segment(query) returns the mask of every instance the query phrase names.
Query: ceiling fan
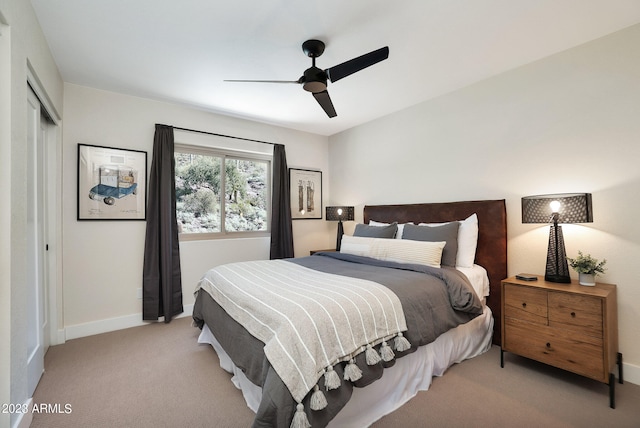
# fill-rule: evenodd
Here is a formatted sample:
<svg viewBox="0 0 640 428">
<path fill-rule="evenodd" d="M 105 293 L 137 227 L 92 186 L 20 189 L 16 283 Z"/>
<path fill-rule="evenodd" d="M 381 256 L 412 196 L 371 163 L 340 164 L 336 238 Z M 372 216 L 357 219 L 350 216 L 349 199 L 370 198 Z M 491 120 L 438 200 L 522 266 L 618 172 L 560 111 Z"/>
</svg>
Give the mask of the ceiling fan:
<svg viewBox="0 0 640 428">
<path fill-rule="evenodd" d="M 305 41 L 302 45 L 302 49 L 305 54 L 312 58 L 312 66 L 304 71 L 303 75 L 297 80 L 293 81 L 271 80 L 224 80 L 227 82 L 247 82 L 270 83 L 288 83 L 301 84 L 306 91 L 311 92 L 319 104 L 330 118 L 337 116 L 336 112 L 327 90 L 327 80 L 333 83 L 341 79 L 377 63 L 387 59 L 389 54 L 389 47 L 384 47 L 365 54 L 324 70 L 316 67 L 315 61 L 317 57 L 321 56 L 325 49 L 325 44 L 319 40 L 312 39 Z"/>
</svg>

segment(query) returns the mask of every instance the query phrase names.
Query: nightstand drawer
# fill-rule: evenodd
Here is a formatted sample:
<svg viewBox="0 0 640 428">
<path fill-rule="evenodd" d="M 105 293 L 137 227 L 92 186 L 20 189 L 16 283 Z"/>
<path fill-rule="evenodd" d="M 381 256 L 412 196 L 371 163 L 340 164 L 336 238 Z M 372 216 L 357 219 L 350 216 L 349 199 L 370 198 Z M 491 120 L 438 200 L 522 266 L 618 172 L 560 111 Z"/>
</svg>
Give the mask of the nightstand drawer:
<svg viewBox="0 0 640 428">
<path fill-rule="evenodd" d="M 532 288 L 509 284 L 504 284 L 504 315 L 508 318 L 515 318 L 528 321 L 537 324 L 547 325 L 548 308 L 547 307 L 547 292 L 544 290 L 540 290 Z"/>
<path fill-rule="evenodd" d="M 514 353 L 563 369 L 603 382 L 607 382 L 608 372 L 604 367 L 603 341 L 573 333 L 542 326 L 532 329 L 524 323 L 514 322 L 507 322 L 505 326 L 506 335 L 505 348 Z"/>
<path fill-rule="evenodd" d="M 554 292 L 550 292 L 548 300 L 549 308 L 549 325 L 560 328 L 576 331 L 585 334 L 597 337 L 602 337 L 603 333 L 603 315 L 602 300 L 588 296 L 578 296 L 565 293 Z"/>
</svg>

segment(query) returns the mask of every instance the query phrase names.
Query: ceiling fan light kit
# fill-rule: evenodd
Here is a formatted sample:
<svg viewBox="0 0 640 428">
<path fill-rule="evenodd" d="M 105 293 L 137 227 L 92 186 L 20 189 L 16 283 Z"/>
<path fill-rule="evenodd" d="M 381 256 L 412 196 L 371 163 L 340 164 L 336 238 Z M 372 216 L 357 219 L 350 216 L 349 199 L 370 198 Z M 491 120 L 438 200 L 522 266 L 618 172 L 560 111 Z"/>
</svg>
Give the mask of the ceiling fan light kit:
<svg viewBox="0 0 640 428">
<path fill-rule="evenodd" d="M 331 118 L 337 115 L 334 107 L 327 90 L 327 80 L 333 83 L 341 79 L 379 62 L 387 59 L 389 54 L 389 47 L 384 47 L 352 59 L 325 70 L 316 67 L 315 61 L 317 57 L 321 56 L 325 49 L 325 45 L 322 41 L 314 39 L 306 40 L 302 45 L 302 49 L 304 53 L 312 59 L 312 66 L 304 71 L 303 75 L 296 81 L 260 80 L 224 80 L 228 82 L 284 83 L 291 83 L 302 84 L 303 89 L 312 93 L 314 97 L 323 109 L 327 115 Z"/>
</svg>

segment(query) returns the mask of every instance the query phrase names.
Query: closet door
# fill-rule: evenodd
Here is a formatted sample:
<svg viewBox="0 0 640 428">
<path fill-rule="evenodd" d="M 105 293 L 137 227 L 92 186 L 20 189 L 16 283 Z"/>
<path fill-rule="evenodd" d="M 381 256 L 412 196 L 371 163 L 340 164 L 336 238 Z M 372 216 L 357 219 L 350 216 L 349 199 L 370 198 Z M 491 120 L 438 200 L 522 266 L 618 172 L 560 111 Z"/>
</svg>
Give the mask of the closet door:
<svg viewBox="0 0 640 428">
<path fill-rule="evenodd" d="M 29 88 L 27 108 L 28 123 L 27 142 L 28 146 L 27 187 L 27 321 L 27 352 L 28 394 L 32 396 L 44 370 L 44 355 L 49 344 L 49 334 L 47 309 L 48 303 L 46 260 L 46 199 L 45 188 L 46 166 L 45 158 L 46 126 L 46 120 L 43 116 L 40 102 L 35 94 Z"/>
</svg>

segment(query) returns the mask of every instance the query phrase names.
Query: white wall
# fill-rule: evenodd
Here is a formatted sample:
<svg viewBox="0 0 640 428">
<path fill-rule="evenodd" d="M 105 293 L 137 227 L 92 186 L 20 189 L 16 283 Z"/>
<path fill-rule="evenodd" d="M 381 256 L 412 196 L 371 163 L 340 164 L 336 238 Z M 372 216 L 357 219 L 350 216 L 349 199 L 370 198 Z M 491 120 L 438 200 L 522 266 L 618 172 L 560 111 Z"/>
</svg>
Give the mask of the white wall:
<svg viewBox="0 0 640 428">
<path fill-rule="evenodd" d="M 129 326 L 141 323 L 141 301 L 137 297 L 137 289 L 142 286 L 142 274 L 145 221 L 77 221 L 77 147 L 79 143 L 147 151 L 150 169 L 155 125 L 159 123 L 282 144 L 286 146 L 288 166 L 322 170 L 325 183 L 325 194 L 328 194 L 328 138 L 320 136 L 214 114 L 181 106 L 69 84 L 65 84 L 64 96 L 63 165 L 63 262 L 64 322 L 67 338 L 71 338 Z M 193 291 L 202 274 L 212 267 L 227 262 L 255 259 L 269 259 L 269 238 L 264 238 L 181 242 L 181 257 L 184 306 L 193 304 Z M 308 255 L 310 249 L 327 247 L 330 241 L 325 220 L 294 221 L 294 246 L 296 255 Z"/>
<path fill-rule="evenodd" d="M 0 355 L 0 403 L 24 404 L 28 399 L 26 368 L 27 356 L 27 324 L 26 275 L 27 271 L 26 236 L 27 205 L 26 201 L 27 169 L 27 78 L 33 78 L 42 91 L 42 95 L 55 113 L 62 111 L 62 81 L 39 26 L 30 2 L 21 0 L 0 0 L 0 62 L 0 126 L 0 165 L 3 188 L 10 189 L 10 195 L 6 192 L 0 207 L 0 226 L 2 230 L 0 253 L 0 270 L 2 274 L 0 281 L 0 310 L 1 316 L 0 341 L 2 348 Z M 0 413 L 0 427 L 18 424 L 22 415 L 15 413 L 11 415 Z"/>
<path fill-rule="evenodd" d="M 635 268 L 640 258 L 640 224 L 637 220 L 640 209 L 640 169 L 637 164 L 640 157 L 640 56 L 637 49 L 640 44 L 640 24 L 623 31 L 503 74 L 466 88 L 330 137 L 329 158 L 332 199 L 340 203 L 356 204 L 360 222 L 363 204 L 407 203 L 506 198 L 508 221 L 508 264 L 509 276 L 519 272 L 544 273 L 549 228 L 521 223 L 520 198 L 528 195 L 571 192 L 591 192 L 593 196 L 594 223 L 563 226 L 567 253 L 571 258 L 579 250 L 608 260 L 608 271 L 599 281 L 617 284 L 620 349 L 627 364 L 625 376 L 640 384 L 640 276 Z"/>
</svg>

